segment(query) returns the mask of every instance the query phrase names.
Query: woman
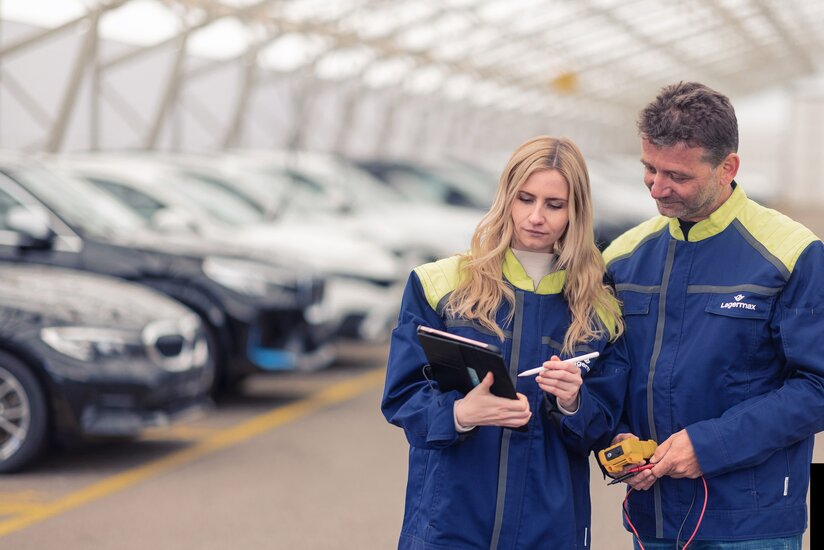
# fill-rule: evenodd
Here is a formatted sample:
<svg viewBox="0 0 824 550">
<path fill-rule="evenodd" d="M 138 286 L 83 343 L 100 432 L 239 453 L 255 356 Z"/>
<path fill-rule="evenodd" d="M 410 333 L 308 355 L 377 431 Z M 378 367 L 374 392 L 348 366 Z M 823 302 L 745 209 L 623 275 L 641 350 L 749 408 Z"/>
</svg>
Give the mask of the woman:
<svg viewBox="0 0 824 550">
<path fill-rule="evenodd" d="M 620 413 L 628 371 L 620 344 L 614 344 L 623 329 L 618 304 L 609 288 L 603 284 L 604 265 L 594 243 L 589 182 L 585 163 L 579 149 L 568 139 L 542 136 L 527 141 L 514 152 L 501 176 L 494 203 L 477 228 L 468 253 L 418 267 L 412 272 L 404 294 L 398 326 L 393 332 L 382 409 L 388 421 L 403 428 L 411 448 L 405 511 L 399 547 L 406 549 L 521 548 L 567 549 L 589 547 L 590 502 L 588 453 L 597 444 L 606 445 Z M 501 349 L 518 391 L 518 399 L 499 398 L 490 393 L 491 373 L 466 395 L 441 391 L 423 376 L 425 357 L 415 335 L 420 324 L 496 345 Z M 596 350 L 602 355 L 586 369 L 558 359 Z M 516 373 L 542 365 L 548 368 L 535 377 L 515 378 Z M 525 432 L 510 429 L 526 424 Z"/>
</svg>

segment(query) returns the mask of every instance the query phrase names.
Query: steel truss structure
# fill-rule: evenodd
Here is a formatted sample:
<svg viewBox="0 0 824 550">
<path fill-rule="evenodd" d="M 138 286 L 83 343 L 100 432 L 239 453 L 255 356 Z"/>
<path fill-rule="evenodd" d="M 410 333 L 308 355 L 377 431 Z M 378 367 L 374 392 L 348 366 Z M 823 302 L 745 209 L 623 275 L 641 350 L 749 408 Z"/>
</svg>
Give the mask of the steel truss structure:
<svg viewBox="0 0 824 550">
<path fill-rule="evenodd" d="M 17 109 L 38 132 L 27 132 L 27 141 L 0 134 L 0 146 L 54 152 L 74 148 L 105 149 L 113 145 L 147 148 L 227 148 L 258 145 L 311 146 L 351 153 L 403 152 L 423 147 L 441 150 L 485 150 L 536 133 L 567 133 L 597 149 L 634 149 L 634 115 L 661 85 L 680 80 L 700 80 L 735 97 L 820 71 L 824 62 L 824 2 L 798 0 L 103 0 L 78 1 L 83 10 L 52 28 L 34 28 L 0 34 L 0 115 Z M 173 20 L 173 31 L 152 42 L 126 46 L 103 34 L 107 19 L 127 9 L 150 5 Z M 39 92 L 20 58 L 64 40 L 63 79 L 47 94 Z M 222 25 L 241 29 L 231 54 L 210 58 L 199 55 L 191 48 L 198 35 Z M 154 58 L 154 66 L 143 98 L 135 98 L 128 74 Z M 107 127 L 118 124 L 128 137 L 110 137 Z M 299 44 L 286 55 L 285 43 Z M 15 0 L 0 0 L 1 7 Z"/>
</svg>

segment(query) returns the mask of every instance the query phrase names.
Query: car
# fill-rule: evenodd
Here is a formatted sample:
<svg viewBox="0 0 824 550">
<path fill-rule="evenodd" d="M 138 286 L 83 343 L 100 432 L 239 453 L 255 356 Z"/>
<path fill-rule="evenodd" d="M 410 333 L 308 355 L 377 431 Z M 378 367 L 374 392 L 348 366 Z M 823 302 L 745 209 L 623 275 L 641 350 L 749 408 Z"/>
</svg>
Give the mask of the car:
<svg viewBox="0 0 824 550">
<path fill-rule="evenodd" d="M 48 264 L 114 276 L 147 285 L 185 304 L 199 315 L 205 328 L 211 355 L 215 357 L 217 372 L 213 389 L 215 393 L 231 388 L 251 373 L 297 369 L 314 370 L 328 366 L 335 360 L 335 349 L 329 337 L 336 328 L 321 306 L 325 281 L 321 277 L 285 266 L 257 261 L 203 241 L 148 232 L 139 217 L 84 182 L 72 182 L 56 175 L 41 163 L 24 156 L 0 155 L 0 262 Z M 242 243 L 235 243 L 233 249 L 242 249 Z"/>
<path fill-rule="evenodd" d="M 347 228 L 352 232 L 372 239 L 404 260 L 404 267 L 407 271 L 418 264 L 464 252 L 469 249 L 471 237 L 483 214 L 480 209 L 441 204 L 425 199 L 415 200 L 378 181 L 371 175 L 340 156 L 325 153 L 302 151 L 237 151 L 225 157 L 226 164 L 267 176 L 279 186 L 286 176 L 289 186 L 281 193 L 289 198 L 289 208 L 303 216 L 343 213 L 348 215 Z"/>
<path fill-rule="evenodd" d="M 421 197 L 432 202 L 456 206 L 488 210 L 496 193 L 496 182 L 493 176 L 483 175 L 478 171 L 470 173 L 470 168 L 465 165 L 447 161 L 426 164 L 396 159 L 363 159 L 354 161 L 356 165 L 365 170 L 378 179 L 408 197 Z"/>
<path fill-rule="evenodd" d="M 230 185 L 221 185 L 217 171 L 193 172 L 162 159 L 133 154 L 109 155 L 70 156 L 59 160 L 58 168 L 90 182 L 141 216 L 145 223 L 169 234 L 194 233 L 212 242 L 234 247 L 239 243 L 244 244 L 244 252 L 255 257 L 268 256 L 284 257 L 323 276 L 326 280 L 323 304 L 328 315 L 337 319 L 338 330 L 334 336 L 376 342 L 385 341 L 396 319 L 401 296 L 403 271 L 396 257 L 368 240 L 351 235 L 344 226 L 332 220 L 302 219 L 269 220 L 254 199 Z"/>
<path fill-rule="evenodd" d="M 205 412 L 211 407 L 209 392 L 214 376 L 214 357 L 209 356 L 205 330 L 197 315 L 178 302 L 144 286 L 101 275 L 41 265 L 0 263 L 0 473 L 14 472 L 32 464 L 51 441 L 64 441 L 81 436 L 135 436 L 147 427 L 161 426 Z"/>
</svg>

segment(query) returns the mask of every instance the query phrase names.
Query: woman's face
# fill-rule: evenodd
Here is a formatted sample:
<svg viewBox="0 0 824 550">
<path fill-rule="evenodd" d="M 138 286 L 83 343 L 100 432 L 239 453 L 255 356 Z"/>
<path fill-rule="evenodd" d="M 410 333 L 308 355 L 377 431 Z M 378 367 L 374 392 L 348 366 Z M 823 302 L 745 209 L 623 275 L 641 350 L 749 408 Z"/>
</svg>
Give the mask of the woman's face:
<svg viewBox="0 0 824 550">
<path fill-rule="evenodd" d="M 568 225 L 569 217 L 569 184 L 557 170 L 543 170 L 534 173 L 528 178 L 517 193 L 511 207 L 511 214 L 514 226 L 514 233 L 511 245 L 514 249 L 537 252 L 552 252 L 555 244 L 564 233 Z"/>
</svg>

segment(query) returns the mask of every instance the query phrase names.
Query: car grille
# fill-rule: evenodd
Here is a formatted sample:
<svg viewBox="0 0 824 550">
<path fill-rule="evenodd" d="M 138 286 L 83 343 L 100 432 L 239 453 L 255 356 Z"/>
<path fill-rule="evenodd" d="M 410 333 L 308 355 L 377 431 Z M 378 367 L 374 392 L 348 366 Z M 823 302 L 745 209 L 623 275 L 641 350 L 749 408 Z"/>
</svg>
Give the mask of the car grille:
<svg viewBox="0 0 824 550">
<path fill-rule="evenodd" d="M 173 358 L 179 356 L 184 350 L 184 348 L 187 343 L 186 339 L 181 335 L 165 335 L 157 338 L 155 342 L 155 348 L 159 354 L 165 358 Z"/>
<path fill-rule="evenodd" d="M 157 364 L 168 371 L 182 371 L 203 364 L 207 355 L 205 338 L 200 328 L 200 322 L 196 316 L 192 315 L 174 320 L 162 320 L 151 323 L 144 328 L 142 336 L 147 355 Z"/>
<path fill-rule="evenodd" d="M 298 282 L 298 301 L 300 307 L 306 307 L 310 305 L 320 303 L 323 298 L 325 290 L 325 280 L 321 278 L 313 277 Z"/>
</svg>

